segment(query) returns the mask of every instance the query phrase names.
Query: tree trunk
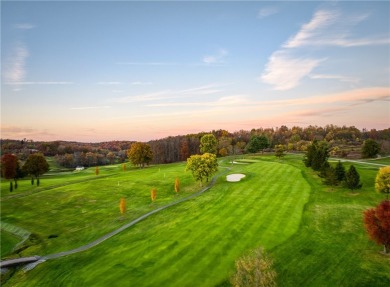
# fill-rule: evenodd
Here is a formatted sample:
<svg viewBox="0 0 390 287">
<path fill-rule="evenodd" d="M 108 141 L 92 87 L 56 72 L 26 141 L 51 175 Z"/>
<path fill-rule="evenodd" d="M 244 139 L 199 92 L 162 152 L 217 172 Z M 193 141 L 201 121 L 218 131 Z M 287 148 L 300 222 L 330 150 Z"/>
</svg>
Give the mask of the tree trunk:
<svg viewBox="0 0 390 287">
<path fill-rule="evenodd" d="M 387 254 L 387 246 L 388 245 L 384 244 L 384 253 Z"/>
</svg>

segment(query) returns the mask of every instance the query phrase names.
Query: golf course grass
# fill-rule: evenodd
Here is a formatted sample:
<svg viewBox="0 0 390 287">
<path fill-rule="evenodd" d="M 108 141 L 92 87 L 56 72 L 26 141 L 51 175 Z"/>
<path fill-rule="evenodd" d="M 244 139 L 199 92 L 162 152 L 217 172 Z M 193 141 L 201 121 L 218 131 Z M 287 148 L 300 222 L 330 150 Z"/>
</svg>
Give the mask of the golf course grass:
<svg viewBox="0 0 390 287">
<path fill-rule="evenodd" d="M 13 249 L 16 244 L 20 242 L 20 238 L 17 237 L 5 231 L 1 230 L 1 255 L 2 257 L 12 252 Z"/>
<path fill-rule="evenodd" d="M 87 251 L 44 262 L 26 273 L 18 271 L 4 286 L 124 286 L 229 286 L 229 277 L 234 271 L 234 261 L 249 250 L 261 246 L 265 248 L 273 259 L 279 286 L 388 286 L 390 282 L 390 258 L 380 254 L 381 247 L 368 240 L 362 224 L 362 211 L 377 204 L 384 197 L 374 192 L 374 180 L 378 167 L 358 168 L 364 188 L 354 193 L 340 187 L 332 189 L 323 185 L 317 175 L 304 167 L 301 158 L 294 155 L 278 161 L 274 156 L 261 156 L 244 159 L 249 164 L 233 165 L 227 160 L 220 161 L 220 173 L 224 172 L 213 187 L 201 195 L 155 214 Z M 35 244 L 20 252 L 21 256 L 44 255 L 64 251 L 81 246 L 160 206 L 189 195 L 200 189 L 189 173 L 184 173 L 185 163 L 177 163 L 121 172 L 120 166 L 101 167 L 99 176 L 94 175 L 94 169 L 88 169 L 77 174 L 53 175 L 43 178 L 39 188 L 19 189 L 12 196 L 2 191 L 1 211 L 2 221 L 27 229 L 38 237 Z M 241 173 L 246 175 L 238 182 L 226 182 L 225 166 L 230 168 L 229 173 Z M 119 197 L 126 197 L 127 211 L 123 219 L 119 213 Z M 181 180 L 181 190 L 178 195 L 172 190 L 175 177 Z M 151 205 L 150 190 L 157 187 L 157 200 Z M 49 240 L 50 234 L 59 236 Z"/>
</svg>

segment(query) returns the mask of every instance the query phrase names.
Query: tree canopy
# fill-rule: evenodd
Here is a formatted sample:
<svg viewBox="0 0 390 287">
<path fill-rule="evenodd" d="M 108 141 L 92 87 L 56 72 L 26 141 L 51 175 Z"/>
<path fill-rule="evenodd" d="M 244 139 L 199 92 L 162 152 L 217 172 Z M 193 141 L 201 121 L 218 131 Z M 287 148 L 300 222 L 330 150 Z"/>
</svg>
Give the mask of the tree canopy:
<svg viewBox="0 0 390 287">
<path fill-rule="evenodd" d="M 364 224 L 368 233 L 370 238 L 378 244 L 382 244 L 384 247 L 384 253 L 388 253 L 390 245 L 390 200 L 385 200 L 380 203 L 377 207 L 369 209 L 364 212 Z"/>
<path fill-rule="evenodd" d="M 218 141 L 217 141 L 216 137 L 212 134 L 207 134 L 203 136 L 202 137 L 200 140 L 200 150 L 202 154 L 207 153 L 216 154 L 217 152 Z"/>
<path fill-rule="evenodd" d="M 380 168 L 376 176 L 375 183 L 375 187 L 377 192 L 386 194 L 387 199 L 388 199 L 390 191 L 390 166 L 388 166 Z"/>
<path fill-rule="evenodd" d="M 264 135 L 253 135 L 249 141 L 249 142 L 246 148 L 248 152 L 252 153 L 256 153 L 257 152 L 262 151 L 266 148 L 269 147 L 269 142 L 268 138 Z"/>
<path fill-rule="evenodd" d="M 206 182 L 211 176 L 217 172 L 218 168 L 218 164 L 217 159 L 215 154 L 207 153 L 206 153 L 202 155 L 193 155 L 187 159 L 186 171 L 191 170 L 192 174 L 196 181 L 199 181 L 201 185 L 206 178 Z"/>
<path fill-rule="evenodd" d="M 362 148 L 362 156 L 366 158 L 370 158 L 374 157 L 378 154 L 380 150 L 380 146 L 375 140 L 371 139 L 368 139 L 364 141 Z"/>
<path fill-rule="evenodd" d="M 312 144 L 311 144 L 307 147 L 307 151 L 304 158 L 304 162 L 307 167 L 311 167 L 313 170 L 317 171 L 321 170 L 326 163 L 328 158 L 329 158 L 329 150 L 328 145 L 326 142 L 322 141 L 318 141 L 314 140 Z"/>
<path fill-rule="evenodd" d="M 279 159 L 285 156 L 285 152 L 286 150 L 284 145 L 276 145 L 275 148 L 275 156 L 279 158 Z"/>
<path fill-rule="evenodd" d="M 133 165 L 143 167 L 151 162 L 153 158 L 153 153 L 151 149 L 150 145 L 149 145 L 145 143 L 137 142 L 132 144 L 130 148 L 127 152 L 127 155 L 129 160 Z"/>
<path fill-rule="evenodd" d="M 12 154 L 4 154 L 1 158 L 1 176 L 6 179 L 14 179 L 17 175 L 18 160 L 16 156 Z"/>
<path fill-rule="evenodd" d="M 28 174 L 37 178 L 38 179 L 40 175 L 41 175 L 49 171 L 49 165 L 46 160 L 43 154 L 40 153 L 30 154 L 22 168 L 28 173 Z"/>
</svg>

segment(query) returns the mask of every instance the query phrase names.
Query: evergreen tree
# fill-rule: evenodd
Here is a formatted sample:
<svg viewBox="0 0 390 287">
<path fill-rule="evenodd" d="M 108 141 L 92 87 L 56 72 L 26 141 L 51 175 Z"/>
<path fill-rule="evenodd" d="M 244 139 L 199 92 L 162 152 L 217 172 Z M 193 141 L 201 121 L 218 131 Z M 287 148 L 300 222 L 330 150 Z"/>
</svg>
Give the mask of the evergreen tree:
<svg viewBox="0 0 390 287">
<path fill-rule="evenodd" d="M 333 167 L 330 166 L 326 169 L 325 174 L 325 178 L 324 182 L 326 185 L 333 186 L 337 186 L 339 182 L 337 178 L 336 171 Z"/>
<path fill-rule="evenodd" d="M 352 190 L 361 188 L 362 186 L 362 184 L 360 182 L 360 177 L 356 169 L 352 164 L 349 169 L 346 173 L 345 178 L 345 183 L 346 187 Z"/>
<path fill-rule="evenodd" d="M 311 168 L 316 171 L 320 171 L 324 166 L 325 163 L 329 157 L 329 150 L 327 142 L 314 140 L 312 144 L 308 146 L 307 151 L 303 160 L 306 166 Z"/>
<path fill-rule="evenodd" d="M 338 181 L 340 182 L 344 180 L 345 178 L 345 176 L 346 172 L 344 167 L 340 160 L 339 160 L 335 168 L 335 173 Z"/>
<path fill-rule="evenodd" d="M 328 161 L 324 161 L 326 162 L 323 162 L 321 167 L 319 171 L 320 171 L 319 174 L 320 177 L 325 178 L 327 177 L 327 173 L 329 168 L 331 168 L 331 167 Z"/>
</svg>

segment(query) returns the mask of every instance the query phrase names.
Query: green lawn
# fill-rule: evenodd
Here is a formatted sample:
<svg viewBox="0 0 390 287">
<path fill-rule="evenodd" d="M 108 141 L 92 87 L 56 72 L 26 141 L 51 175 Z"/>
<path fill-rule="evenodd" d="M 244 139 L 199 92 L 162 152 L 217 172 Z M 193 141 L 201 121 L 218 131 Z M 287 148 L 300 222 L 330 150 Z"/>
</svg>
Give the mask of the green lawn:
<svg viewBox="0 0 390 287">
<path fill-rule="evenodd" d="M 93 240 L 121 226 L 126 222 L 136 218 L 152 209 L 192 193 L 197 188 L 190 175 L 182 172 L 186 166 L 182 163 L 168 166 L 157 166 L 144 169 L 133 169 L 123 172 L 119 166 L 104 167 L 100 168 L 100 173 L 97 177 L 92 168 L 81 172 L 50 177 L 44 177 L 41 181 L 41 186 L 32 188 L 30 192 L 22 189 L 31 185 L 29 180 L 20 181 L 18 191 L 3 197 L 1 203 L 1 220 L 5 222 L 19 226 L 33 233 L 39 243 L 24 250 L 20 255 L 27 256 L 38 254 L 43 255 L 75 248 L 82 244 Z M 119 203 L 121 196 L 126 199 L 128 211 L 124 219 L 119 214 Z M 176 195 L 173 187 L 176 176 L 182 181 L 183 186 L 181 194 Z M 150 191 L 153 187 L 157 188 L 157 201 L 152 205 L 150 198 Z M 49 239 L 50 234 L 58 237 Z"/>
<path fill-rule="evenodd" d="M 13 249 L 15 245 L 21 241 L 21 239 L 5 231 L 1 230 L 0 234 L 1 236 L 1 257 L 3 257 L 12 252 Z"/>
<path fill-rule="evenodd" d="M 231 165 L 227 159 L 222 161 L 220 170 L 224 173 L 226 165 L 232 169 L 229 173 L 243 173 L 247 176 L 238 183 L 227 183 L 224 176 L 219 177 L 215 186 L 200 196 L 162 211 L 150 217 L 88 251 L 45 262 L 27 273 L 19 272 L 7 282 L 5 286 L 145 286 L 229 286 L 228 279 L 234 269 L 234 261 L 247 250 L 260 246 L 265 247 L 274 259 L 279 286 L 388 286 L 390 282 L 390 258 L 379 254 L 381 247 L 368 240 L 362 224 L 362 211 L 376 204 L 384 197 L 374 192 L 374 179 L 378 168 L 357 166 L 364 187 L 354 194 L 342 188 L 331 189 L 322 185 L 320 179 L 303 165 L 301 158 L 291 155 L 282 160 L 277 160 L 272 156 L 255 156 L 245 164 Z M 100 169 L 98 180 L 91 169 L 76 175 L 70 174 L 63 176 L 63 182 L 75 182 L 60 186 L 61 175 L 51 184 L 55 187 L 31 192 L 25 197 L 11 197 L 7 194 L 2 199 L 2 220 L 22 227 L 37 235 L 41 242 L 23 251 L 23 255 L 41 255 L 68 250 L 89 242 L 135 218 L 157 207 L 192 193 L 199 189 L 189 173 L 184 173 L 184 163 L 178 163 L 122 172 L 119 165 Z M 121 196 L 127 197 L 128 209 L 125 220 L 120 219 L 118 204 Z M 178 196 L 172 191 L 175 176 L 181 178 L 182 192 Z M 158 190 L 156 203 L 150 205 L 150 190 L 154 186 Z M 49 234 L 58 234 L 58 238 L 48 239 Z"/>
</svg>

